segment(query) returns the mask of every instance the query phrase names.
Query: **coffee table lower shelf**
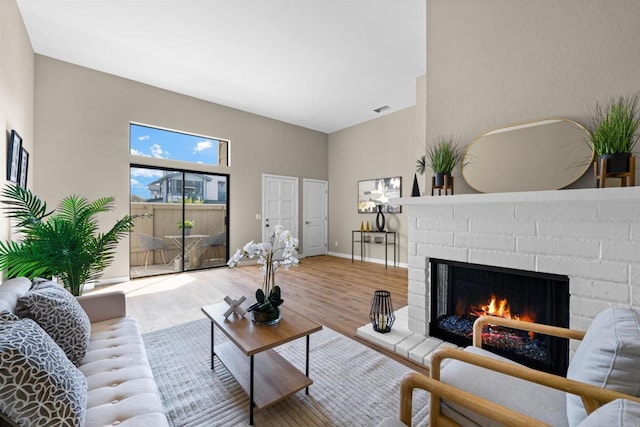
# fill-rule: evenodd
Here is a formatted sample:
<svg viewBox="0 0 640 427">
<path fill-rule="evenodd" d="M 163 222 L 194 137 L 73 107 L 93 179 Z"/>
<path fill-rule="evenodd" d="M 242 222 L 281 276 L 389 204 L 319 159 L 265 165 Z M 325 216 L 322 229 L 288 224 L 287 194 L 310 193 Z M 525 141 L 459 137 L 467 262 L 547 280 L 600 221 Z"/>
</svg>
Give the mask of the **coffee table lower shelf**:
<svg viewBox="0 0 640 427">
<path fill-rule="evenodd" d="M 267 350 L 254 355 L 254 403 L 256 408 L 262 409 L 274 404 L 290 395 L 311 385 L 313 381 L 273 350 Z M 215 345 L 215 354 L 250 397 L 250 390 L 251 368 L 250 356 L 246 356 L 242 351 L 231 342 L 227 342 Z"/>
</svg>

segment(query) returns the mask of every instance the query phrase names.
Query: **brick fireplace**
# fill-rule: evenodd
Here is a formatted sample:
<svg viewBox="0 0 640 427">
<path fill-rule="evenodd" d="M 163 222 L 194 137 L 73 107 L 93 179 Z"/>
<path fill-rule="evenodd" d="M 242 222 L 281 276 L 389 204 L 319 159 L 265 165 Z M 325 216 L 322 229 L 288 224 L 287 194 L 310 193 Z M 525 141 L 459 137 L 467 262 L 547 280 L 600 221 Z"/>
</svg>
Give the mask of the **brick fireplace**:
<svg viewBox="0 0 640 427">
<path fill-rule="evenodd" d="M 569 323 L 571 328 L 586 329 L 595 315 L 609 305 L 618 305 L 640 309 L 640 187 L 626 188 L 586 189 L 514 193 L 474 194 L 400 199 L 408 214 L 408 264 L 409 268 L 408 327 L 413 334 L 429 337 L 431 291 L 429 259 L 433 258 L 534 272 L 568 276 L 569 280 L 570 305 Z"/>
</svg>

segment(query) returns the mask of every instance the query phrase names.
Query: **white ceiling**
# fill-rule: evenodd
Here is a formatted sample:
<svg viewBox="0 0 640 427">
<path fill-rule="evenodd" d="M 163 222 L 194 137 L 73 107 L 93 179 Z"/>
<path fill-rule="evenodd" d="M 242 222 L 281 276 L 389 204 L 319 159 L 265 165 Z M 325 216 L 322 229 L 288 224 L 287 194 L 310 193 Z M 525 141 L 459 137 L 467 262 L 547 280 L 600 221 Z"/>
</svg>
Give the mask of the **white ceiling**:
<svg viewBox="0 0 640 427">
<path fill-rule="evenodd" d="M 415 79 L 426 72 L 426 0 L 17 0 L 35 53 L 40 54 L 205 100 L 328 133 L 415 105 Z M 392 107 L 379 115 L 372 110 L 385 105 Z"/>
</svg>

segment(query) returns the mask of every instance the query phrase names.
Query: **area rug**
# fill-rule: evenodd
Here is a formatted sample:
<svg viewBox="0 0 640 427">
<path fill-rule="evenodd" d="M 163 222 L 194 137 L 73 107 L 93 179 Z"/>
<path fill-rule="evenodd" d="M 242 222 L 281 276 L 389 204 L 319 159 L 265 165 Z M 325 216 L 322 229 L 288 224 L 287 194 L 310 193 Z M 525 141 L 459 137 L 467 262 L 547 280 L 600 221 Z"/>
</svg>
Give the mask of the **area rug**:
<svg viewBox="0 0 640 427">
<path fill-rule="evenodd" d="M 398 416 L 400 379 L 412 370 L 404 365 L 326 327 L 310 336 L 310 378 L 314 381 L 307 396 L 303 390 L 270 407 L 255 412 L 254 423 L 258 426 L 375 426 L 387 416 Z M 248 397 L 219 360 L 215 358 L 214 371 L 210 369 L 210 323 L 206 318 L 143 334 L 148 355 L 170 424 L 174 426 L 240 426 L 249 424 Z M 300 339 L 275 349 L 303 372 L 305 362 L 305 339 Z M 414 394 L 414 425 L 426 425 L 428 413 L 428 394 L 417 390 Z M 216 343 L 226 340 L 225 336 L 216 330 Z"/>
</svg>

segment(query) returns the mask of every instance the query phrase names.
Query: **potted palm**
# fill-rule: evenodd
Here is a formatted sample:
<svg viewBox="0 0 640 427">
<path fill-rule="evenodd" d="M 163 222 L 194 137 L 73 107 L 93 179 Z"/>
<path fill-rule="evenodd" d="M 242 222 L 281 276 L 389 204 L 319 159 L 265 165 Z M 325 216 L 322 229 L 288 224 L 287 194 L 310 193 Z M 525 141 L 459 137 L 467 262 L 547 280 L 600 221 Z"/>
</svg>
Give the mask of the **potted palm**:
<svg viewBox="0 0 640 427">
<path fill-rule="evenodd" d="M 446 137 L 441 137 L 435 145 L 429 147 L 422 163 L 429 166 L 432 170 L 434 174 L 434 187 L 442 187 L 444 184 L 444 179 L 445 175 L 451 178 L 451 174 L 456 165 L 461 161 L 463 153 L 459 146 L 459 138 L 450 136 Z M 417 166 L 419 172 L 421 164 L 419 159 Z M 424 166 L 421 171 L 424 172 Z"/>
<path fill-rule="evenodd" d="M 80 295 L 86 282 L 97 279 L 113 260 L 116 247 L 120 239 L 127 235 L 133 226 L 133 218 L 127 215 L 117 221 L 111 229 L 104 233 L 99 232 L 99 225 L 95 215 L 114 209 L 114 197 L 104 197 L 91 202 L 85 198 L 75 195 L 64 197 L 57 210 L 47 212 L 46 204 L 28 190 L 11 183 L 2 192 L 8 216 L 16 221 L 17 230 L 22 236 L 21 240 L 0 242 L 0 270 L 6 270 L 8 278 L 24 276 L 29 278 L 57 276 L 71 293 L 76 296 Z"/>
<path fill-rule="evenodd" d="M 623 173 L 629 171 L 629 160 L 638 138 L 637 132 L 640 125 L 640 116 L 638 108 L 639 94 L 611 98 L 606 104 L 597 103 L 591 113 L 591 121 L 588 127 L 589 135 L 589 142 L 598 157 L 598 165 L 601 159 L 607 159 L 606 173 Z"/>
</svg>

